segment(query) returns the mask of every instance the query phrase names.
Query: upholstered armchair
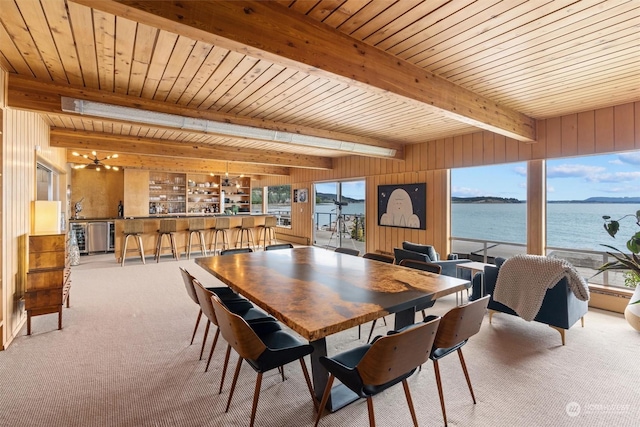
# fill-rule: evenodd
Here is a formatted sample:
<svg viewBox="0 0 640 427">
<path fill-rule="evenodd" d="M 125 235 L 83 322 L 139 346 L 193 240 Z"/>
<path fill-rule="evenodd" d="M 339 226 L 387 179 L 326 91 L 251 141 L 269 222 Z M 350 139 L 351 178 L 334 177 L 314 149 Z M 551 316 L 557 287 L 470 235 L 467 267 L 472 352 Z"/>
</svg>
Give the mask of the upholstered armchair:
<svg viewBox="0 0 640 427">
<path fill-rule="evenodd" d="M 432 245 L 427 245 L 412 243 L 406 241 L 402 243 L 402 248 L 394 248 L 394 252 L 396 264 L 399 264 L 403 259 L 407 259 L 433 263 L 440 265 L 442 268 L 441 274 L 453 277 L 458 277 L 456 265 L 463 263 L 470 262 L 470 259 L 457 259 L 457 254 L 451 254 L 447 256 L 447 260 L 440 260 L 440 256 Z M 463 274 L 471 275 L 468 271 L 464 271 Z M 466 279 L 470 279 L 470 277 L 461 277 Z"/>
</svg>

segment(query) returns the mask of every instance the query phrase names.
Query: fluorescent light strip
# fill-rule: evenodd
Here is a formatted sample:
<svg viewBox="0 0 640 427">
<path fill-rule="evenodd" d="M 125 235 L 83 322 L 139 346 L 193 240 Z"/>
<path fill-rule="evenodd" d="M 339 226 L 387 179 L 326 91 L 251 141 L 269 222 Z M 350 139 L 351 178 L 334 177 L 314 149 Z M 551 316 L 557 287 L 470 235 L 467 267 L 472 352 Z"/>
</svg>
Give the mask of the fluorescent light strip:
<svg viewBox="0 0 640 427">
<path fill-rule="evenodd" d="M 219 122 L 145 110 L 65 97 L 62 97 L 62 111 L 120 120 L 141 122 L 146 124 L 171 127 L 187 130 L 221 134 L 231 136 L 294 144 L 312 147 L 343 151 L 360 154 L 366 154 L 387 157 L 394 157 L 396 153 L 395 149 L 362 144 L 358 143 L 333 139 L 272 130 L 234 124 Z"/>
</svg>

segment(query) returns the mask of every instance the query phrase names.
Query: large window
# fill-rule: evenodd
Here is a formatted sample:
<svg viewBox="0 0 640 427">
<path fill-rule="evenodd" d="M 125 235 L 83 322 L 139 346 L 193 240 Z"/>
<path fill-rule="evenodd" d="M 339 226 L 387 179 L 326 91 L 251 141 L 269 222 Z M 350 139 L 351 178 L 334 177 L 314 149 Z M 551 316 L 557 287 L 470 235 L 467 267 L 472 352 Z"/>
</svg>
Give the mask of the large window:
<svg viewBox="0 0 640 427">
<path fill-rule="evenodd" d="M 290 227 L 291 225 L 291 185 L 282 185 L 280 186 L 273 186 L 267 187 L 267 214 L 271 214 L 277 217 L 279 226 Z"/>
<path fill-rule="evenodd" d="M 451 173 L 451 217 L 452 251 L 479 260 L 491 259 L 497 256 L 506 257 L 526 252 L 526 163 L 516 163 L 513 164 L 453 169 Z"/>
<path fill-rule="evenodd" d="M 614 246 L 626 252 L 626 241 L 639 230 L 633 218 L 627 218 L 620 222 L 620 230 L 615 239 L 609 236 L 603 226 L 603 216 L 607 215 L 616 220 L 640 210 L 640 152 L 623 153 L 548 160 L 546 164 L 547 176 L 547 254 L 567 259 L 591 282 L 621 287 L 624 283 L 623 273 L 610 271 L 594 276 L 598 267 L 608 260 L 603 252 L 610 250 L 602 244 Z"/>
<path fill-rule="evenodd" d="M 264 212 L 264 203 L 265 197 L 264 199 L 265 188 L 261 187 L 256 188 L 252 188 L 251 193 L 251 214 L 260 214 Z"/>
</svg>

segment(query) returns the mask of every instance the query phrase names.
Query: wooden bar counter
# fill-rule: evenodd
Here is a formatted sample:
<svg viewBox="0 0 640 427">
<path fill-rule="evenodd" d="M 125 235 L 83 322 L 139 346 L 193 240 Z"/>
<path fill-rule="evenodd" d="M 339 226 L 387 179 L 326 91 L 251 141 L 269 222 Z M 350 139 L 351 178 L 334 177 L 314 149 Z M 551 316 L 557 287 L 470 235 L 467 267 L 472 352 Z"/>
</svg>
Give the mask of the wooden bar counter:
<svg viewBox="0 0 640 427">
<path fill-rule="evenodd" d="M 230 218 L 229 240 L 232 248 L 234 246 L 238 231 L 237 227 L 241 226 L 242 218 L 249 215 L 224 215 L 188 216 L 183 215 L 181 216 L 170 216 L 139 218 L 134 219 L 143 221 L 144 225 L 144 232 L 142 237 L 145 256 L 153 256 L 155 251 L 156 240 L 161 219 L 176 219 L 176 231 L 175 235 L 178 252 L 186 255 L 189 233 L 189 219 L 200 218 L 205 218 L 205 232 L 207 248 L 211 240 L 212 230 L 218 217 Z M 121 254 L 124 237 L 124 223 L 130 219 L 119 219 L 115 221 L 115 235 L 114 252 L 117 262 L 121 262 Z M 255 220 L 255 227 L 253 231 L 254 241 L 257 246 L 258 243 L 258 226 L 264 225 L 265 219 L 268 215 L 251 215 Z M 139 256 L 131 251 L 126 258 L 134 258 Z M 129 240 L 129 250 L 137 246 Z M 198 243 L 196 237 L 192 238 L 192 248 L 194 243 Z M 199 255 L 200 250 L 194 250 L 193 252 Z M 163 255 L 168 254 L 168 251 L 164 251 Z M 164 244 L 167 244 L 166 239 Z"/>
</svg>

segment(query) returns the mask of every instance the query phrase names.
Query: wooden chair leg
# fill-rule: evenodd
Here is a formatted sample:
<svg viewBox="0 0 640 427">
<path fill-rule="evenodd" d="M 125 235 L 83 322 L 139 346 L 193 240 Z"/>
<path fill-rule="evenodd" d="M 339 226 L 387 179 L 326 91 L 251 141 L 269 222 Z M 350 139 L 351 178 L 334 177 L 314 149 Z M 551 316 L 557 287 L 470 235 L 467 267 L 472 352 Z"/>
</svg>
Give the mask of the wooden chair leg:
<svg viewBox="0 0 640 427">
<path fill-rule="evenodd" d="M 370 427 L 375 427 L 375 418 L 374 413 L 373 400 L 371 396 L 370 396 L 366 398 L 367 402 L 367 406 L 368 410 L 369 422 Z"/>
<path fill-rule="evenodd" d="M 181 259 L 180 258 L 180 255 L 177 249 L 177 245 L 176 243 L 175 236 L 172 232 L 170 235 L 170 242 L 172 250 L 173 257 L 177 260 Z"/>
<path fill-rule="evenodd" d="M 559 333 L 561 337 L 561 341 L 563 346 L 565 345 L 565 329 L 551 325 L 548 325 L 552 328 L 559 332 Z"/>
<path fill-rule="evenodd" d="M 473 403 L 476 404 L 476 400 L 474 394 L 470 379 L 464 358 L 460 347 L 457 351 L 458 353 L 462 368 L 468 385 L 468 387 L 472 397 Z"/>
<path fill-rule="evenodd" d="M 230 405 L 235 389 L 236 383 L 237 385 L 237 380 L 241 367 L 243 359 L 242 357 L 239 357 L 233 379 L 229 396 L 225 412 L 228 412 Z"/>
<path fill-rule="evenodd" d="M 190 345 L 192 345 L 201 319 L 202 315 L 203 314 L 201 309 L 200 309 L 198 314 L 195 326 L 193 331 L 192 338 L 191 337 Z"/>
<path fill-rule="evenodd" d="M 319 407 L 318 408 L 316 419 L 314 427 L 317 427 L 320 419 L 326 406 L 329 396 L 331 392 L 333 382 L 335 378 L 334 374 L 330 374 L 327 384 L 323 393 L 322 399 Z"/>
<path fill-rule="evenodd" d="M 304 358 L 299 358 L 301 366 L 307 385 L 314 407 L 317 412 L 318 409 L 318 403 L 316 399 L 315 398 L 309 374 Z"/>
<path fill-rule="evenodd" d="M 433 361 L 434 365 L 434 369 L 437 385 L 440 400 L 442 413 L 443 413 L 444 425 L 447 426 L 447 423 L 446 412 L 443 393 L 439 368 L 438 362 L 435 360 Z"/>
<path fill-rule="evenodd" d="M 263 374 L 264 373 L 260 372 L 257 375 L 255 387 L 254 394 L 252 409 L 250 421 L 250 427 L 254 426 L 256 412 L 260 393 L 261 385 Z"/>
<path fill-rule="evenodd" d="M 128 240 L 130 236 L 131 235 L 126 235 L 124 239 L 124 241 L 121 256 L 121 266 L 124 266 L 125 262 L 126 255 L 127 251 Z"/>
<path fill-rule="evenodd" d="M 230 356 L 231 347 L 228 343 L 227 347 L 224 364 L 221 378 L 219 390 L 219 394 L 223 393 L 222 392 L 223 386 L 225 379 L 228 363 Z"/>
<path fill-rule="evenodd" d="M 218 340 L 220 334 L 220 330 L 219 327 L 216 331 L 213 342 L 211 347 L 210 352 L 205 369 L 205 372 L 208 372 L 208 370 L 211 360 L 212 356 Z"/>
<path fill-rule="evenodd" d="M 143 247 L 142 237 L 141 235 L 137 235 L 136 237 L 137 239 L 140 255 L 141 259 L 143 264 L 145 264 L 144 248 Z"/>
<path fill-rule="evenodd" d="M 584 327 L 584 317 L 585 316 L 581 317 L 581 327 Z"/>
<path fill-rule="evenodd" d="M 202 357 L 206 342 L 208 335 L 209 330 L 211 322 L 208 319 L 205 330 L 202 344 L 200 353 L 199 360 L 202 360 Z"/>
<path fill-rule="evenodd" d="M 402 382 L 407 402 L 412 418 L 414 425 L 414 427 L 418 427 L 418 423 L 414 407 L 412 400 L 408 383 L 406 379 L 405 378 Z"/>
</svg>

